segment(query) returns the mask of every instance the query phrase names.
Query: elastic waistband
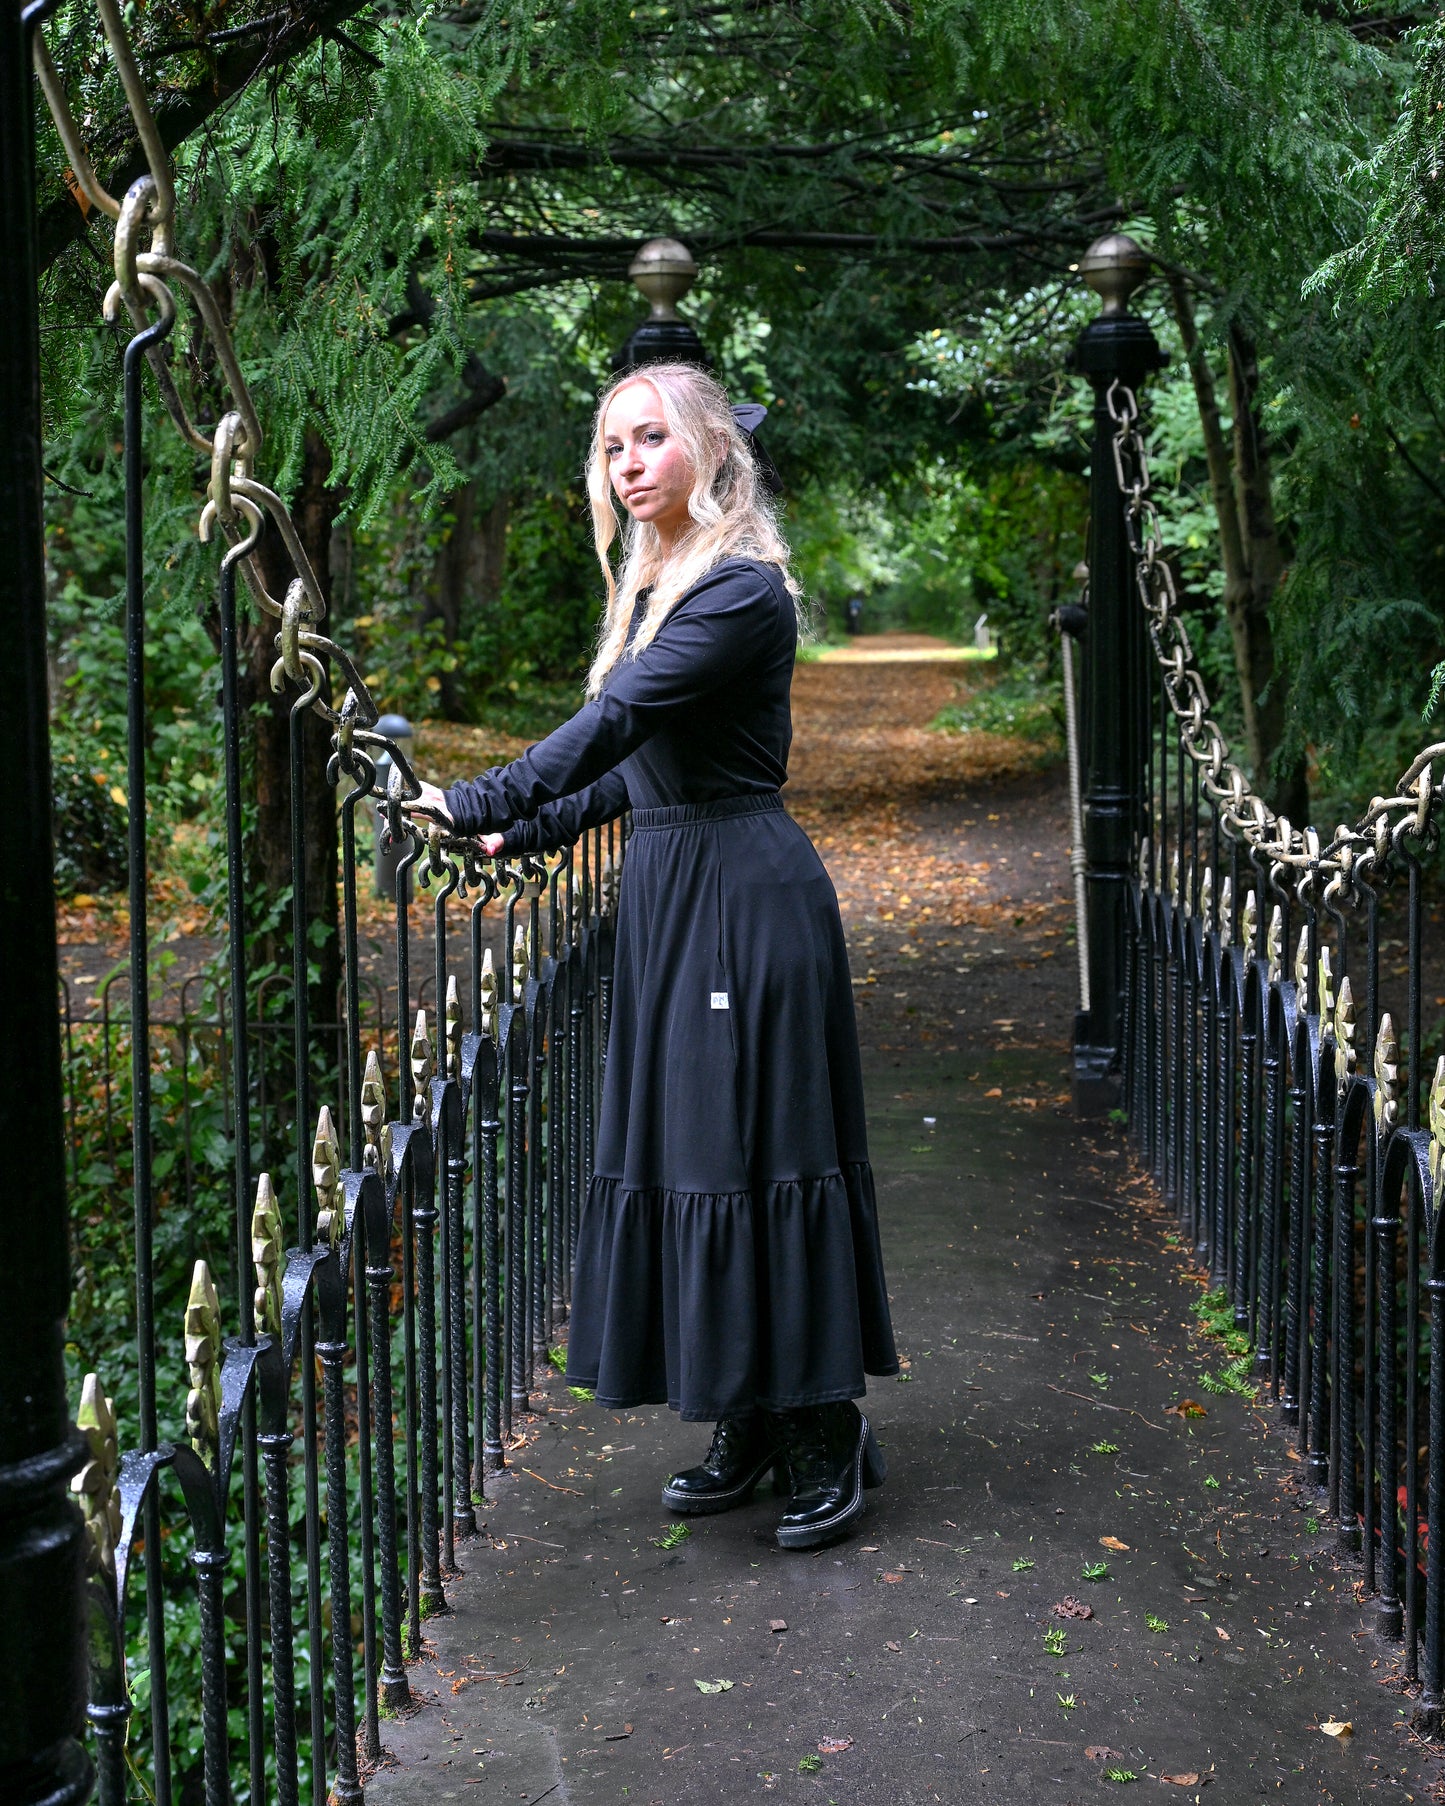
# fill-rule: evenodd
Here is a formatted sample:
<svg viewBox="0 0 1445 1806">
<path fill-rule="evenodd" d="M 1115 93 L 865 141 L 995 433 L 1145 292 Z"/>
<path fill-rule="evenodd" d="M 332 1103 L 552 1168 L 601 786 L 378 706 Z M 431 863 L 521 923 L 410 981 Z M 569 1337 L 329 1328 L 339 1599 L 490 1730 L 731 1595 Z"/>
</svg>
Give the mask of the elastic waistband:
<svg viewBox="0 0 1445 1806">
<path fill-rule="evenodd" d="M 668 829 L 702 823 L 783 811 L 783 800 L 777 791 L 737 795 L 705 803 L 673 805 L 632 811 L 633 833 Z"/>
</svg>

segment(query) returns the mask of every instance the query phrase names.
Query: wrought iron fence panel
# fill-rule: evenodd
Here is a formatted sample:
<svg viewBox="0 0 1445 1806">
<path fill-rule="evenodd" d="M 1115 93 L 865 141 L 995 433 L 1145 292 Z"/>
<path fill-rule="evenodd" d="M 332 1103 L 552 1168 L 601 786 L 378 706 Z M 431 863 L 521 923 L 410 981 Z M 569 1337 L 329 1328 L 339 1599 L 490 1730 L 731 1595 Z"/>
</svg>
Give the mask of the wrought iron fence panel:
<svg viewBox="0 0 1445 1806">
<path fill-rule="evenodd" d="M 379 712 L 346 649 L 321 631 L 327 605 L 283 501 L 255 475 L 264 434 L 215 298 L 177 254 L 176 196 L 116 0 L 96 0 L 149 167 L 118 201 L 100 187 L 39 34 L 36 66 L 81 191 L 116 226 L 107 318 L 130 317 L 125 373 L 130 919 L 126 1009 L 112 1001 L 119 971 L 100 983 L 94 1016 L 79 1015 L 68 984 L 60 997 L 73 1182 L 93 1141 L 115 1168 L 128 1126 L 135 1251 L 134 1401 L 117 1413 L 97 1371 L 86 1376 L 78 1415 L 90 1456 L 75 1484 L 87 1517 L 91 1555 L 91 1723 L 103 1806 L 122 1806 L 134 1773 L 158 1806 L 200 1783 L 207 1806 L 223 1806 L 244 1786 L 253 1801 L 361 1801 L 361 1763 L 381 1753 L 380 1714 L 409 1700 L 406 1663 L 445 1597 L 487 1476 L 505 1464 L 565 1316 L 580 1204 L 590 1177 L 610 998 L 611 920 L 626 833 L 610 823 L 551 861 L 508 861 L 407 812 L 421 794 L 404 750 L 378 732 Z M 227 888 L 225 958 L 184 984 L 173 1016 L 152 1005 L 146 902 L 142 423 L 146 368 L 175 429 L 211 466 L 200 537 L 224 540 L 218 571 Z M 247 973 L 252 907 L 243 878 L 237 580 L 277 628 L 273 688 L 289 691 L 292 869 L 289 969 Z M 342 990 L 331 1022 L 311 1017 L 303 827 L 306 788 L 325 783 L 339 793 Z M 387 1034 L 387 989 L 362 959 L 356 813 L 365 806 L 399 852 L 390 953 L 394 1043 Z M 225 1229 L 191 1269 L 184 1310 L 161 1322 L 156 1261 L 158 1210 L 192 1220 L 203 1189 Z M 232 402 L 213 430 L 190 420 L 165 349 L 180 319 L 181 297 Z M 253 555 L 264 520 L 279 533 L 296 571 L 284 597 L 272 597 Z M 219 1090 L 223 1175 L 198 1159 L 197 1113 Z M 309 768 L 302 728 L 310 712 L 329 721 L 333 748 L 325 770 Z M 431 907 L 432 969 L 413 973 L 413 908 Z M 392 764 L 386 794 L 376 791 L 380 754 Z M 343 701 L 326 701 L 328 666 Z"/>
<path fill-rule="evenodd" d="M 1420 1715 L 1436 1726 L 1445 1714 L 1445 1252 L 1440 1205 L 1445 1172 L 1445 1054 L 1427 1074 L 1423 1033 L 1425 885 L 1432 880 L 1445 787 L 1445 745 L 1425 748 L 1389 797 L 1374 797 L 1357 824 L 1326 834 L 1279 818 L 1251 788 L 1214 719 L 1181 617 L 1151 495 L 1136 398 L 1117 381 L 1106 395 L 1128 545 L 1150 652 L 1148 735 L 1134 867 L 1125 913 L 1122 1103 L 1142 1162 L 1158 1181 L 1232 1325 L 1240 1354 L 1207 1383 L 1250 1390 L 1273 1402 L 1320 1510 L 1333 1515 L 1341 1548 L 1360 1557 L 1360 1589 L 1375 1598 L 1378 1628 L 1401 1641 L 1404 1672 L 1421 1683 Z M 1404 938 L 1404 961 L 1381 976 L 1386 927 Z"/>
</svg>

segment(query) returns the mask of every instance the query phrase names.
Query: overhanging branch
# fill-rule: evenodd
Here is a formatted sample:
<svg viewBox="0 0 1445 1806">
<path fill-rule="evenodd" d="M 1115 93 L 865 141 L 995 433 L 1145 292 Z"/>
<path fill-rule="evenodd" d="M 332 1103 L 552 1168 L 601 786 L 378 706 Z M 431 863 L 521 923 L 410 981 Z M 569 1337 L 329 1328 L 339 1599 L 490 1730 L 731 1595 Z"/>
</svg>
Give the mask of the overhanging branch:
<svg viewBox="0 0 1445 1806">
<path fill-rule="evenodd" d="M 167 150 L 173 151 L 264 71 L 279 68 L 367 7 L 371 0 L 314 0 L 254 22 L 257 32 L 230 44 L 191 87 L 163 90 L 155 105 L 158 128 Z M 86 221 L 69 189 L 57 183 L 48 195 L 40 196 L 37 219 L 38 261 L 42 272 L 86 230 Z M 145 158 L 126 115 L 90 147 L 99 178 L 111 194 L 122 194 L 145 169 Z"/>
</svg>

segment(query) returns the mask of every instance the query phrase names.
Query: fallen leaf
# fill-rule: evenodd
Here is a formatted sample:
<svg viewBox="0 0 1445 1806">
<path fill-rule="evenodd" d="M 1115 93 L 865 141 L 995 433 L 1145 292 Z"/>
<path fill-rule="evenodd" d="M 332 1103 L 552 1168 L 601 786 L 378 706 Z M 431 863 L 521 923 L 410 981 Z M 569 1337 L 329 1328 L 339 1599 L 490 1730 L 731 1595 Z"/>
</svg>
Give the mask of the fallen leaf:
<svg viewBox="0 0 1445 1806">
<path fill-rule="evenodd" d="M 885 1643 L 885 1647 L 889 1650 L 895 1653 L 901 1652 L 901 1646 L 899 1642 L 890 1640 Z"/>
<path fill-rule="evenodd" d="M 1353 1735 L 1353 1725 L 1351 1721 L 1325 1721 L 1320 1724 L 1319 1729 L 1326 1735 L 1337 1738 L 1347 1737 Z"/>
<path fill-rule="evenodd" d="M 1227 1642 L 1232 1640 L 1230 1634 L 1222 1627 L 1217 1625 L 1214 1627 L 1216 1636 L 1220 1639 Z"/>
<path fill-rule="evenodd" d="M 863 1545 L 860 1550 L 861 1553 L 874 1553 L 879 1552 L 881 1546 L 873 1545 Z"/>
<path fill-rule="evenodd" d="M 769 1620 L 769 1630 L 774 1633 L 779 1633 L 787 1631 L 788 1627 L 786 1620 L 779 1618 Z"/>
<path fill-rule="evenodd" d="M 901 1582 L 904 1577 L 902 1573 L 896 1572 L 885 1572 L 882 1576 L 883 1582 L 891 1584 Z"/>
<path fill-rule="evenodd" d="M 1070 1594 L 1051 1608 L 1052 1615 L 1060 1618 L 1084 1621 L 1091 1619 L 1094 1615 L 1093 1608 Z"/>
<path fill-rule="evenodd" d="M 1207 1411 L 1198 1401 L 1186 1398 L 1178 1403 L 1164 1407 L 1164 1414 L 1171 1414 L 1186 1418 L 1203 1417 L 1207 1415 Z"/>
<path fill-rule="evenodd" d="M 817 1745 L 818 1752 L 824 1755 L 831 1755 L 845 1752 L 853 1747 L 853 1739 L 849 1737 L 831 1737 L 822 1739 Z"/>
<path fill-rule="evenodd" d="M 1099 1539 L 1100 1545 L 1117 1552 L 1126 1552 L 1130 1551 L 1130 1545 L 1111 1535 L 1106 1535 Z"/>
<path fill-rule="evenodd" d="M 1159 1779 L 1166 1784 L 1187 1787 L 1192 1787 L 1200 1784 L 1201 1778 L 1200 1773 L 1191 1771 L 1178 1774 L 1162 1774 Z"/>
<path fill-rule="evenodd" d="M 1092 1761 L 1121 1761 L 1124 1753 L 1109 1746 L 1096 1746 L 1086 1746 L 1084 1753 L 1085 1759 Z"/>
<path fill-rule="evenodd" d="M 1002 1097 L 1003 1093 L 1001 1087 L 995 1087 L 985 1092 L 985 1098 Z"/>
<path fill-rule="evenodd" d="M 694 1683 L 700 1692 L 711 1695 L 718 1694 L 733 1688 L 734 1682 L 728 1679 L 708 1680 L 697 1679 Z"/>
</svg>

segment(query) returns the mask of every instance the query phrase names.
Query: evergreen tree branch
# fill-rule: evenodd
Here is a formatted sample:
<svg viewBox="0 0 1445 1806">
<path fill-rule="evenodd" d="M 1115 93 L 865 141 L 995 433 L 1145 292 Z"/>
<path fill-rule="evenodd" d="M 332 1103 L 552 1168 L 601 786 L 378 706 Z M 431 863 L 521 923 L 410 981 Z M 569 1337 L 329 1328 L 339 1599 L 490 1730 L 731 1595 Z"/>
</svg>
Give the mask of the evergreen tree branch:
<svg viewBox="0 0 1445 1806">
<path fill-rule="evenodd" d="M 155 105 L 157 125 L 166 150 L 173 151 L 264 72 L 277 70 L 346 21 L 364 10 L 371 0 L 297 0 L 291 7 L 208 38 L 206 48 L 224 39 L 228 47 L 187 85 L 161 91 Z M 86 234 L 87 221 L 70 190 L 57 182 L 48 194 L 38 194 L 37 233 L 39 271 L 44 273 L 71 243 Z M 113 194 L 122 194 L 146 168 L 144 156 L 127 113 L 107 127 L 89 149 L 102 184 Z"/>
<path fill-rule="evenodd" d="M 1409 469 L 1426 489 L 1439 501 L 1445 502 L 1445 491 L 1421 466 L 1395 431 L 1393 427 L 1386 423 L 1385 430 L 1388 438 Z"/>
</svg>

